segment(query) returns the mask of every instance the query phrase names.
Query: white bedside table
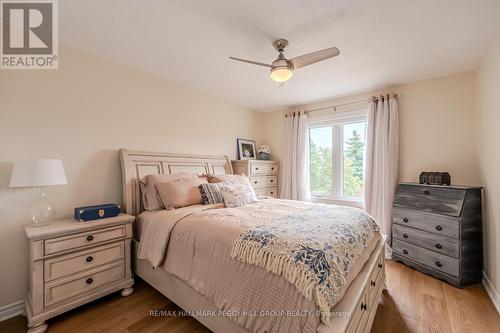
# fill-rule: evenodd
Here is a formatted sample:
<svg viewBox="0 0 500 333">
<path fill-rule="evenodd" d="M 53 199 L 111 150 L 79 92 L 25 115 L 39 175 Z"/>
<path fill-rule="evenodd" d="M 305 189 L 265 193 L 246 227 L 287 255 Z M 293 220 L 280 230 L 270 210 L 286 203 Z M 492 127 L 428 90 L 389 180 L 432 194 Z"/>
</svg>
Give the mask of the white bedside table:
<svg viewBox="0 0 500 333">
<path fill-rule="evenodd" d="M 131 252 L 130 247 L 134 217 L 126 214 L 121 214 L 116 217 L 86 222 L 78 222 L 73 219 L 58 220 L 48 225 L 39 227 L 25 226 L 24 230 L 29 242 L 29 290 L 25 302 L 25 306 L 28 323 L 28 333 L 41 333 L 47 330 L 46 320 L 81 305 L 121 289 L 121 296 L 129 296 L 133 291 L 133 279 L 131 269 Z"/>
</svg>

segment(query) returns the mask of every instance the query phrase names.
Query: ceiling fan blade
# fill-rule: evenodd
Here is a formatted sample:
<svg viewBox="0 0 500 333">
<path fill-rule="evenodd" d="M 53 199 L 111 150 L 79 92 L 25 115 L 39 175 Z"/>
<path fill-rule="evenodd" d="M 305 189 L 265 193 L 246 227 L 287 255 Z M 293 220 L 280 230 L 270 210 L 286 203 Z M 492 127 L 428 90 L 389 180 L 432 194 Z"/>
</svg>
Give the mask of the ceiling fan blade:
<svg viewBox="0 0 500 333">
<path fill-rule="evenodd" d="M 292 65 L 296 69 L 327 59 L 333 57 L 338 56 L 341 52 L 335 47 L 325 49 L 307 54 L 293 58 L 288 60 Z"/>
<path fill-rule="evenodd" d="M 271 66 L 272 65 L 259 62 L 249 60 L 241 59 L 242 58 L 229 57 L 230 59 L 247 63 L 257 65 L 271 68 Z"/>
</svg>

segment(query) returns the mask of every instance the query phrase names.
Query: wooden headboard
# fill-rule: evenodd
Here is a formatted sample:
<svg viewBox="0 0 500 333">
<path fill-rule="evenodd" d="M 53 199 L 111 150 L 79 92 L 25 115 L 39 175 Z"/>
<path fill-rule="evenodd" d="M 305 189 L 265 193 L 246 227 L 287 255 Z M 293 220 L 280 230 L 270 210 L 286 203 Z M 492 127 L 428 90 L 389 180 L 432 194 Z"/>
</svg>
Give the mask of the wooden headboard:
<svg viewBox="0 0 500 333">
<path fill-rule="evenodd" d="M 121 148 L 119 152 L 122 172 L 123 201 L 122 209 L 125 213 L 136 216 L 143 211 L 139 181 L 149 174 L 171 174 L 175 173 L 218 174 L 232 174 L 232 166 L 227 156 L 190 155 L 162 153 L 130 151 Z"/>
</svg>

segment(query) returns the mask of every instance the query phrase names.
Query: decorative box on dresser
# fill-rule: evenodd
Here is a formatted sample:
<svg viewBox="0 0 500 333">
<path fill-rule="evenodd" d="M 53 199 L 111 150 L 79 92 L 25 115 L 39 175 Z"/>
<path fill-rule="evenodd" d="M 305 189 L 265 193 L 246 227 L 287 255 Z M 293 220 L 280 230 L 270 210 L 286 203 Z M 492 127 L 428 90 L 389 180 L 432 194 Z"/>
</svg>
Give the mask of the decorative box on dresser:
<svg viewBox="0 0 500 333">
<path fill-rule="evenodd" d="M 133 216 L 121 214 L 116 217 L 87 222 L 78 222 L 73 219 L 59 220 L 44 226 L 25 226 L 25 233 L 29 241 L 29 289 L 25 304 L 29 333 L 40 333 L 47 330 L 46 320 L 69 310 L 113 292 L 121 290 L 122 296 L 129 296 L 133 291 L 132 286 L 134 282 L 131 270 L 131 252 L 130 245 L 131 241 Z"/>
<path fill-rule="evenodd" d="M 232 165 L 234 174 L 243 174 L 247 175 L 257 195 L 262 195 L 274 197 L 278 197 L 278 179 L 279 163 L 278 161 L 258 160 L 233 160 Z"/>
<path fill-rule="evenodd" d="M 393 205 L 393 259 L 400 261 L 418 270 L 444 280 L 457 287 L 461 288 L 470 284 L 480 282 L 482 278 L 482 211 L 481 207 L 482 187 L 450 186 L 426 185 L 407 183 L 401 183 L 398 188 Z"/>
</svg>

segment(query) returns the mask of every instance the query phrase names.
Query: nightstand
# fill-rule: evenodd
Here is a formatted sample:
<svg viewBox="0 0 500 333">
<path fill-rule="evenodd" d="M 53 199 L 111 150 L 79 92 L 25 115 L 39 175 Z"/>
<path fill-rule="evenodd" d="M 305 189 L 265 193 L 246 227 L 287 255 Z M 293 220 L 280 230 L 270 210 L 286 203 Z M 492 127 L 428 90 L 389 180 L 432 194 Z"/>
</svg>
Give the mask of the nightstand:
<svg viewBox="0 0 500 333">
<path fill-rule="evenodd" d="M 34 227 L 29 225 L 24 228 L 26 236 L 29 240 L 29 290 L 25 302 L 25 306 L 28 323 L 28 333 L 40 333 L 47 330 L 46 320 L 115 291 L 122 290 L 121 296 L 129 296 L 133 291 L 132 286 L 134 282 L 131 270 L 131 241 L 133 216 L 121 214 L 116 217 L 86 222 L 78 222 L 73 219 L 58 220 L 45 226 Z"/>
<path fill-rule="evenodd" d="M 262 195 L 274 197 L 278 197 L 278 176 L 279 162 L 266 160 L 233 160 L 232 165 L 234 174 L 242 174 L 247 175 L 257 195 Z"/>
</svg>

